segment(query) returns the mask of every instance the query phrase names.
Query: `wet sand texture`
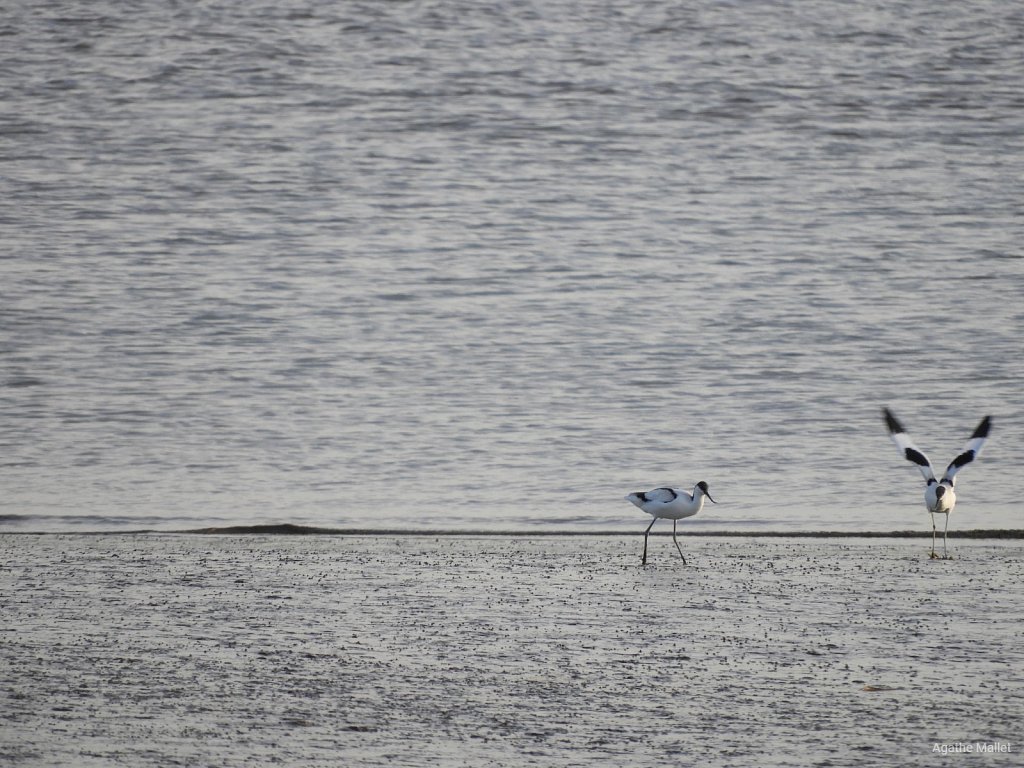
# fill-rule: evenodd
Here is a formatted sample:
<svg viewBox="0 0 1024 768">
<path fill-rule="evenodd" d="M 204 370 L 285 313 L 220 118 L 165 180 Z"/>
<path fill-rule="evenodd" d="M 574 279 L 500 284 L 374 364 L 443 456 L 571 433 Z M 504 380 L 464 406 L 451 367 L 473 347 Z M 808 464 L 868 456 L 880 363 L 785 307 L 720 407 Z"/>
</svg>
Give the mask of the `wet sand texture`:
<svg viewBox="0 0 1024 768">
<path fill-rule="evenodd" d="M 440 766 L 741 765 L 756 755 L 758 765 L 935 765 L 934 743 L 1010 741 L 1013 754 L 956 756 L 975 765 L 1019 765 L 1024 739 L 1024 547 L 1017 542 L 956 541 L 952 561 L 928 561 L 929 540 L 683 539 L 687 568 L 665 536 L 652 538 L 649 567 L 639 568 L 641 537 L 400 537 L 129 535 L 1 536 L 0 764 L 15 766 Z"/>
</svg>

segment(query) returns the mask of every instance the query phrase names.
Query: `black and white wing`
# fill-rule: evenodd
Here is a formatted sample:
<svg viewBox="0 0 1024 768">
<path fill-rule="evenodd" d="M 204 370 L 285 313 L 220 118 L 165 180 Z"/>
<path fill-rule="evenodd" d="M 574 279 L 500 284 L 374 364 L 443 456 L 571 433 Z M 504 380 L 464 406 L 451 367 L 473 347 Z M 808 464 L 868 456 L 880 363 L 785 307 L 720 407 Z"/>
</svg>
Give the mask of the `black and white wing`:
<svg viewBox="0 0 1024 768">
<path fill-rule="evenodd" d="M 991 416 L 986 416 L 972 434 L 964 449 L 947 467 L 943 479 L 951 482 L 958 471 L 976 459 L 989 434 L 991 426 Z"/>
<path fill-rule="evenodd" d="M 662 503 L 668 503 L 675 500 L 679 494 L 676 490 L 667 487 L 663 487 L 649 491 L 645 493 L 647 500 Z"/>
<path fill-rule="evenodd" d="M 925 455 L 916 448 L 906 431 L 894 415 L 887 407 L 883 409 L 888 430 L 893 441 L 901 451 L 906 459 L 917 465 L 925 479 L 929 484 L 936 481 L 935 474 L 929 461 Z"/>
</svg>

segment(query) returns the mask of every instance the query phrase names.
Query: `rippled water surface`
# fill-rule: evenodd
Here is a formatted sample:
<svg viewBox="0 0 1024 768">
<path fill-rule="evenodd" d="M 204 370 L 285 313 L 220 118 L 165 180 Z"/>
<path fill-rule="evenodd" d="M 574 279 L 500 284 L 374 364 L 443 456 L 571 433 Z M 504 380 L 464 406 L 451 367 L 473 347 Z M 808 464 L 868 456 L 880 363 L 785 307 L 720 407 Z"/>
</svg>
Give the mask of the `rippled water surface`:
<svg viewBox="0 0 1024 768">
<path fill-rule="evenodd" d="M 892 405 L 937 464 L 945 465 L 986 412 L 996 424 L 982 461 L 961 474 L 955 528 L 1020 528 L 1024 360 L 1024 13 L 1015 2 L 715 3 L 620 2 L 166 3 L 13 3 L 0 20 L 0 527 L 20 529 L 139 528 L 280 521 L 341 526 L 503 528 L 643 526 L 644 516 L 621 499 L 628 490 L 706 480 L 720 503 L 692 522 L 695 527 L 875 530 L 927 526 L 917 475 L 886 439 L 879 406 Z"/>
</svg>

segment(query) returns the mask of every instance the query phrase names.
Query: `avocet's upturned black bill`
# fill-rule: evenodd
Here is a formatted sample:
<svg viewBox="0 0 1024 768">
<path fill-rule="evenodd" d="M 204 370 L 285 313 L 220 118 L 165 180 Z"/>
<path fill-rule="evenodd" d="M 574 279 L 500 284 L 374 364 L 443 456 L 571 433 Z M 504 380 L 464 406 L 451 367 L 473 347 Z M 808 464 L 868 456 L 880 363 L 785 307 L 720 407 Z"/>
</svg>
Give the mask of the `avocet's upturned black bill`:
<svg viewBox="0 0 1024 768">
<path fill-rule="evenodd" d="M 913 443 L 902 425 L 887 407 L 882 410 L 891 438 L 903 453 L 904 457 L 918 467 L 926 481 L 925 498 L 926 507 L 931 515 L 933 528 L 933 540 L 930 558 L 938 558 L 935 551 L 936 527 L 934 514 L 946 514 L 943 545 L 943 559 L 949 559 L 946 543 L 949 515 L 953 511 L 956 501 L 954 489 L 955 477 L 959 470 L 976 459 L 990 432 L 992 420 L 988 415 L 980 422 L 962 451 L 947 467 L 941 479 L 937 479 L 934 471 L 928 459 Z"/>
<path fill-rule="evenodd" d="M 676 524 L 678 520 L 695 515 L 702 509 L 705 497 L 717 504 L 709 494 L 708 485 L 705 481 L 700 481 L 694 487 L 692 494 L 684 490 L 664 487 L 644 492 L 631 493 L 624 498 L 655 518 L 645 531 L 642 565 L 646 565 L 649 532 L 658 518 L 672 519 L 673 523 L 673 540 L 685 565 L 686 561 L 676 537 Z"/>
</svg>

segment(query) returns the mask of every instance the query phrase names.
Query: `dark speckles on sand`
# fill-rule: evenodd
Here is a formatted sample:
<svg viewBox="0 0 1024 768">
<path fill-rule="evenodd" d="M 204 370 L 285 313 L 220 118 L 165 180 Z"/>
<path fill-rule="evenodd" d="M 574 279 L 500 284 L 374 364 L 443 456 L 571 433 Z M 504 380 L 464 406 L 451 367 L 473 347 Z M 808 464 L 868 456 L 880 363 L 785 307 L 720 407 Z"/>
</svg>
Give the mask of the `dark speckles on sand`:
<svg viewBox="0 0 1024 768">
<path fill-rule="evenodd" d="M 691 568 L 671 559 L 640 569 L 636 537 L 246 536 L 0 536 L 3 686 L 0 691 L 0 755 L 24 765 L 164 766 L 173 764 L 235 766 L 277 763 L 302 766 L 679 765 L 695 754 L 708 766 L 736 765 L 739 756 L 757 754 L 762 766 L 840 763 L 857 749 L 883 755 L 886 764 L 920 764 L 934 742 L 972 733 L 1014 742 L 1020 724 L 1024 555 L 1018 542 L 957 542 L 956 561 L 929 561 L 923 541 L 697 538 L 690 543 Z"/>
</svg>

